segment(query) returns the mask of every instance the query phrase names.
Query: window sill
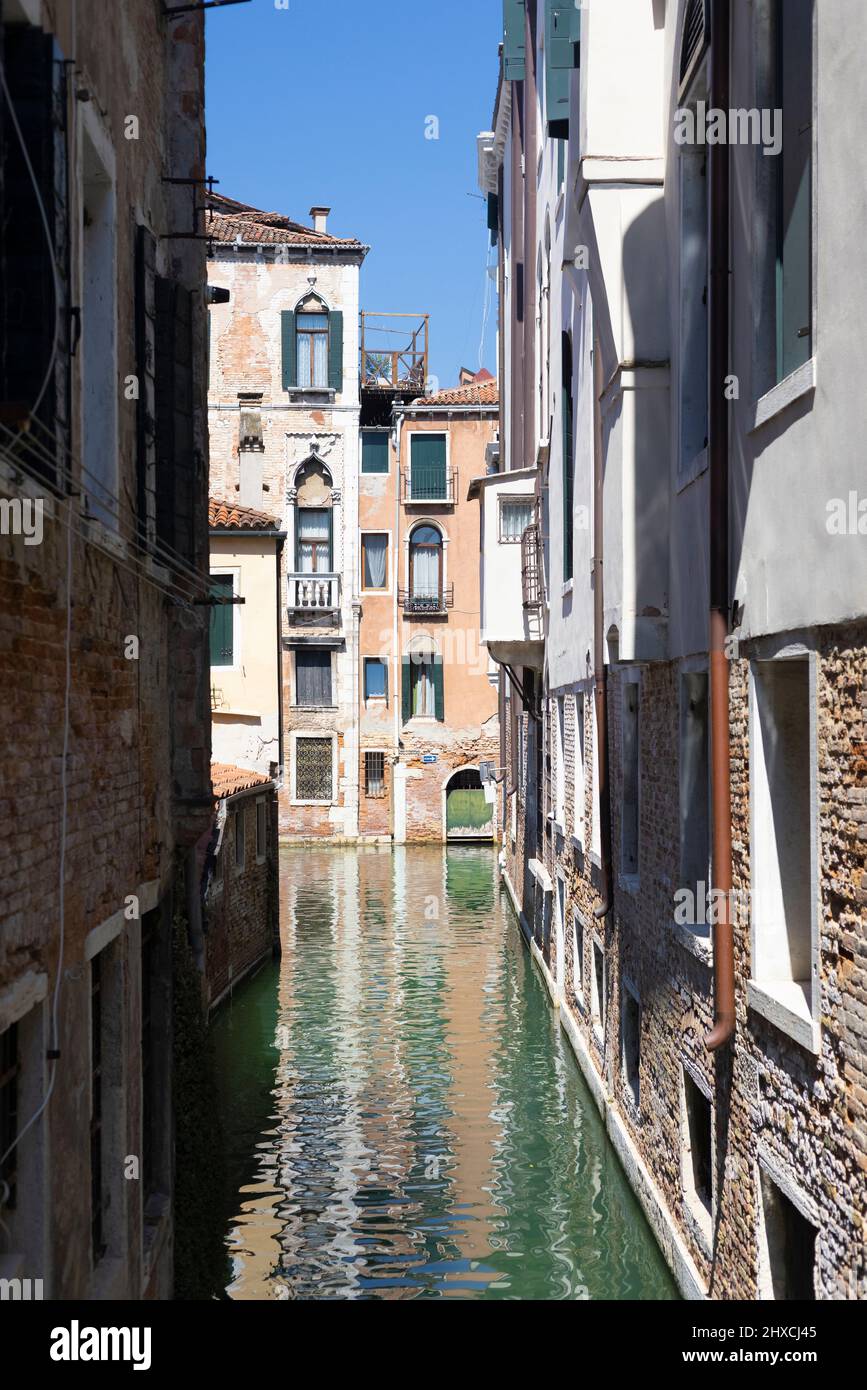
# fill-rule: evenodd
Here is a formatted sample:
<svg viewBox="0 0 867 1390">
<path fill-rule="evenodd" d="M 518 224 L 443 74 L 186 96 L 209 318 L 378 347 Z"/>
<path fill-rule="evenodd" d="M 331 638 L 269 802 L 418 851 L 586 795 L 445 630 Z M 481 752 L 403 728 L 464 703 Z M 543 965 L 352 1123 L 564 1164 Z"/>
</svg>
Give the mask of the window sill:
<svg viewBox="0 0 867 1390">
<path fill-rule="evenodd" d="M 90 542 L 120 559 L 126 559 L 129 553 L 128 548 L 116 529 L 107 525 L 98 518 L 84 514 L 83 517 L 85 537 Z"/>
<path fill-rule="evenodd" d="M 815 354 L 809 361 L 785 378 L 757 401 L 754 408 L 754 420 L 749 433 L 753 433 L 776 418 L 790 406 L 814 390 L 817 383 L 816 359 Z"/>
<path fill-rule="evenodd" d="M 618 874 L 618 887 L 625 892 L 633 896 L 638 893 L 640 885 L 640 876 L 637 874 Z"/>
<path fill-rule="evenodd" d="M 711 967 L 713 962 L 712 935 L 709 927 L 692 927 L 673 921 L 672 928 L 676 941 L 706 966 Z"/>
<path fill-rule="evenodd" d="M 574 589 L 574 579 L 571 578 L 563 583 L 561 591 L 561 595 L 565 597 L 571 594 Z"/>
<path fill-rule="evenodd" d="M 810 999 L 811 989 L 808 981 L 773 981 L 760 984 L 750 979 L 747 990 L 747 1001 L 749 1007 L 810 1052 L 818 1055 L 821 1050 L 821 1027 L 813 1018 Z"/>
<path fill-rule="evenodd" d="M 707 471 L 709 463 L 708 450 L 706 446 L 686 467 L 678 471 L 676 486 L 676 494 L 681 493 Z"/>
<path fill-rule="evenodd" d="M 337 711 L 338 706 L 333 704 L 325 705 L 312 705 L 294 704 L 292 708 L 301 712 L 314 713 L 333 713 Z"/>
<path fill-rule="evenodd" d="M 291 387 L 289 388 L 284 388 L 284 394 L 292 398 L 306 399 L 311 397 L 319 399 L 325 398 L 332 402 L 335 398 L 337 393 L 333 388 L 323 387 Z"/>
<path fill-rule="evenodd" d="M 573 834 L 570 838 L 573 849 L 580 851 L 582 855 L 586 855 L 584 840 L 580 837 Z"/>
<path fill-rule="evenodd" d="M 301 800 L 296 798 L 292 798 L 290 805 L 302 807 L 304 806 L 319 807 L 329 807 L 337 804 L 333 799 L 323 800 Z"/>
</svg>

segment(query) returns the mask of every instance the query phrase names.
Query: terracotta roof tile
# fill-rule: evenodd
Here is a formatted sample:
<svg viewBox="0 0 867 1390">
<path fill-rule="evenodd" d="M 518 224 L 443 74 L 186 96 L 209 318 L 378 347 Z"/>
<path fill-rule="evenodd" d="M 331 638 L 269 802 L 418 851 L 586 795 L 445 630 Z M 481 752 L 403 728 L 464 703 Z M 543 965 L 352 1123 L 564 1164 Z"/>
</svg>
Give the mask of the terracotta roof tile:
<svg viewBox="0 0 867 1390">
<path fill-rule="evenodd" d="M 447 389 L 440 391 L 428 396 L 423 396 L 412 402 L 413 405 L 497 405 L 499 400 L 497 380 L 492 380 L 471 383 L 465 386 Z"/>
<path fill-rule="evenodd" d="M 278 530 L 278 522 L 270 516 L 254 509 L 218 499 L 211 498 L 209 502 L 209 529 L 268 530 Z"/>
<path fill-rule="evenodd" d="M 259 786 L 271 786 L 272 780 L 269 776 L 228 764 L 212 763 L 211 772 L 213 791 L 215 798 L 222 799 Z"/>
<path fill-rule="evenodd" d="M 355 238 L 339 238 L 296 222 L 280 213 L 262 211 L 213 192 L 208 198 L 208 214 L 205 220 L 204 232 L 216 242 L 224 244 L 240 243 L 246 244 L 296 245 L 335 250 L 349 250 L 366 252 L 369 248 Z"/>
</svg>

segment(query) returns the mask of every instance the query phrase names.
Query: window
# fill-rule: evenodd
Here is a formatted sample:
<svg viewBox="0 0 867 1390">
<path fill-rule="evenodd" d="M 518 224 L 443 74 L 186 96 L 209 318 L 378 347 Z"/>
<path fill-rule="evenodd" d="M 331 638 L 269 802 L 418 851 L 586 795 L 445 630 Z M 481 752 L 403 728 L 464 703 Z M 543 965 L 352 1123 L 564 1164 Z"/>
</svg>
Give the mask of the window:
<svg viewBox="0 0 867 1390">
<path fill-rule="evenodd" d="M 388 693 L 388 665 L 387 660 L 379 658 L 364 658 L 364 696 L 366 700 L 376 698 L 387 699 Z"/>
<path fill-rule="evenodd" d="M 98 147 L 103 144 L 93 124 L 97 119 L 92 109 L 84 118 L 82 133 L 82 195 L 81 208 L 82 302 L 88 307 L 81 320 L 82 398 L 82 457 L 88 513 L 114 529 L 119 525 L 117 459 L 117 400 L 115 363 L 117 359 L 116 208 L 113 172 L 106 166 Z"/>
<path fill-rule="evenodd" d="M 157 1190 L 160 1164 L 161 1101 L 164 1091 L 160 1062 L 161 1011 L 158 992 L 160 983 L 159 970 L 161 949 L 160 932 L 160 908 L 143 915 L 141 927 L 141 1058 L 142 1080 L 142 1170 L 144 1201 Z"/>
<path fill-rule="evenodd" d="M 236 870 L 241 871 L 245 868 L 245 807 L 238 807 L 233 813 L 234 849 L 234 863 Z"/>
<path fill-rule="evenodd" d="M 410 501 L 447 501 L 447 439 L 446 434 L 412 433 L 410 440 L 411 475 L 410 480 Z"/>
<path fill-rule="evenodd" d="M 592 945 L 591 1002 L 591 1014 L 596 1034 L 600 1041 L 604 1040 L 605 1020 L 605 985 L 604 952 L 602 943 L 594 937 Z"/>
<path fill-rule="evenodd" d="M 623 759 L 622 839 L 621 850 L 621 870 L 624 875 L 636 876 L 639 871 L 639 687 L 636 681 L 625 679 L 622 686 Z"/>
<path fill-rule="evenodd" d="M 771 215 L 774 234 L 776 301 L 776 381 L 780 381 L 808 361 L 812 354 L 812 205 L 813 89 L 813 0 L 774 0 L 774 97 L 771 107 L 782 111 L 782 152 L 768 159 L 772 174 Z"/>
<path fill-rule="evenodd" d="M 330 650 L 298 649 L 295 654 L 296 686 L 296 705 L 311 707 L 330 707 L 333 701 L 332 692 L 332 659 Z"/>
<path fill-rule="evenodd" d="M 708 306 L 709 254 L 709 206 L 706 150 L 704 146 L 682 146 L 680 153 L 680 188 L 681 210 L 680 249 L 680 429 L 679 474 L 685 474 L 707 447 L 708 433 L 709 331 Z M 706 99 L 705 89 L 700 95 Z"/>
<path fill-rule="evenodd" d="M 591 797 L 592 809 L 591 834 L 591 853 L 599 860 L 601 853 L 601 799 L 599 769 L 599 734 L 595 696 L 592 703 L 592 779 Z"/>
<path fill-rule="evenodd" d="M 91 985 L 90 994 L 91 1016 L 91 1067 L 90 1072 L 91 1096 L 90 1141 L 91 1178 L 91 1238 L 92 1260 L 94 1265 L 100 1260 L 105 1250 L 103 1235 L 103 1193 L 102 1076 L 102 962 L 101 955 L 97 954 L 91 961 Z"/>
<path fill-rule="evenodd" d="M 584 952 L 584 925 L 581 916 L 576 912 L 573 918 L 573 991 L 579 1003 L 583 1004 Z"/>
<path fill-rule="evenodd" d="M 256 861 L 258 865 L 266 861 L 267 855 L 267 834 L 268 810 L 266 798 L 259 798 L 256 802 Z"/>
<path fill-rule="evenodd" d="M 444 721 L 443 675 L 442 658 L 436 655 L 428 648 L 419 648 L 403 659 L 402 715 L 404 724 L 413 718 L 428 718 Z"/>
<path fill-rule="evenodd" d="M 554 756 L 555 760 L 554 777 L 554 817 L 557 824 L 562 827 L 565 823 L 566 768 L 565 763 L 565 702 L 562 696 L 556 698 L 554 702 Z"/>
<path fill-rule="evenodd" d="M 641 1029 L 640 1004 L 624 980 L 622 995 L 621 1030 L 621 1063 L 623 1079 L 636 1108 L 640 1103 L 640 1035 Z"/>
<path fill-rule="evenodd" d="M 388 585 L 388 535 L 379 533 L 363 533 L 361 540 L 362 564 L 362 590 L 385 590 Z"/>
<path fill-rule="evenodd" d="M 815 1259 L 816 1227 L 808 1220 L 764 1169 L 760 1168 L 759 1182 L 761 1203 L 759 1242 L 759 1298 L 790 1301 L 815 1301 Z"/>
<path fill-rule="evenodd" d="M 295 756 L 295 799 L 304 802 L 319 802 L 330 803 L 333 798 L 333 750 L 331 737 L 300 737 L 296 739 Z"/>
<path fill-rule="evenodd" d="M 297 384 L 301 387 L 327 388 L 328 384 L 328 314 L 305 311 L 298 313 L 296 321 L 297 347 Z"/>
<path fill-rule="evenodd" d="M 575 707 L 573 757 L 574 797 L 574 833 L 577 840 L 584 846 L 585 803 L 586 797 L 585 753 L 585 704 L 583 692 L 575 695 Z"/>
<path fill-rule="evenodd" d="M 343 384 L 343 314 L 339 311 L 329 310 L 322 300 L 312 293 L 295 309 L 281 312 L 282 359 L 282 384 L 284 390 L 298 389 L 333 390 L 339 393 Z"/>
<path fill-rule="evenodd" d="M 234 583 L 232 574 L 211 574 L 211 596 L 220 601 L 211 608 L 210 625 L 210 665 L 218 667 L 232 667 L 234 663 L 234 605 L 226 601 L 234 596 Z"/>
<path fill-rule="evenodd" d="M 809 1014 L 813 968 L 813 857 L 811 804 L 814 772 L 811 763 L 812 729 L 810 660 L 806 657 L 754 662 L 752 670 L 753 695 L 751 713 L 752 872 L 753 974 L 771 993 L 783 993 L 797 1011 L 799 1001 Z"/>
<path fill-rule="evenodd" d="M 524 530 L 532 523 L 534 501 L 533 497 L 514 497 L 506 496 L 500 498 L 499 515 L 499 542 L 504 543 L 520 543 Z"/>
<path fill-rule="evenodd" d="M 363 431 L 361 435 L 361 474 L 387 474 L 389 470 L 389 436 L 387 431 Z"/>
<path fill-rule="evenodd" d="M 680 755 L 679 778 L 680 852 L 680 886 L 690 890 L 699 901 L 698 884 L 708 884 L 710 851 L 709 795 L 709 713 L 707 672 L 682 673 L 680 683 Z"/>
<path fill-rule="evenodd" d="M 18 1139 L 20 1062 L 18 1025 L 14 1023 L 0 1035 L 0 1159 Z M 0 1181 L 6 1182 L 9 1192 L 6 1207 L 12 1210 L 16 1208 L 17 1188 L 17 1146 L 7 1156 L 0 1167 Z"/>
<path fill-rule="evenodd" d="M 713 1201 L 712 1143 L 712 1116 L 710 1099 L 697 1084 L 685 1067 L 682 1072 L 684 1089 L 683 1164 L 684 1188 L 693 1213 L 697 1216 L 705 1234 L 709 1235 Z"/>
<path fill-rule="evenodd" d="M 366 751 L 364 757 L 365 779 L 365 796 L 373 798 L 381 798 L 386 795 L 385 774 L 385 754 L 381 751 Z"/>
<path fill-rule="evenodd" d="M 324 574 L 332 572 L 332 510 L 328 508 L 299 507 L 297 511 L 297 572 L 308 574 Z"/>
<path fill-rule="evenodd" d="M 424 525 L 415 528 L 411 533 L 409 552 L 410 580 L 410 598 L 413 611 L 438 611 L 442 605 L 443 541 L 441 533 L 434 526 Z"/>
<path fill-rule="evenodd" d="M 563 580 L 567 583 L 573 576 L 574 529 L 574 424 L 572 351 L 570 334 L 564 333 L 562 337 L 562 380 L 561 403 L 562 443 L 562 498 L 563 520 Z"/>
</svg>

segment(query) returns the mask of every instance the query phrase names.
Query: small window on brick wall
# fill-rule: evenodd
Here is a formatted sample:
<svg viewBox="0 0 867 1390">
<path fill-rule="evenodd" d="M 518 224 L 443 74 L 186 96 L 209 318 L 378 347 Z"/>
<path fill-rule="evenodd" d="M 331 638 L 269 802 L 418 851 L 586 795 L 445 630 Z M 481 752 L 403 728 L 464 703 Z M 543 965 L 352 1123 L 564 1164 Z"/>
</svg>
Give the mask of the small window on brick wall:
<svg viewBox="0 0 867 1390">
<path fill-rule="evenodd" d="M 623 685 L 622 712 L 623 727 L 622 740 L 623 769 L 621 870 L 624 875 L 633 876 L 638 874 L 639 868 L 639 688 L 636 681 L 626 680 Z"/>
<path fill-rule="evenodd" d="M 641 1014 L 639 1002 L 629 987 L 624 983 L 622 1001 L 621 1026 L 621 1062 L 624 1082 L 637 1108 L 640 1102 L 640 1048 Z"/>
<path fill-rule="evenodd" d="M 237 870 L 243 870 L 245 863 L 245 820 L 244 807 L 235 810 L 233 814 L 234 840 L 234 862 Z"/>
<path fill-rule="evenodd" d="M 711 1100 L 699 1087 L 689 1072 L 683 1068 L 683 1097 L 684 1101 L 683 1122 L 683 1174 L 684 1188 L 690 1208 L 706 1235 L 710 1236 L 713 1204 L 712 1119 Z"/>
<path fill-rule="evenodd" d="M 759 1181 L 761 1205 L 759 1247 L 759 1298 L 789 1301 L 811 1301 L 815 1299 L 815 1255 L 816 1229 L 764 1169 L 760 1169 Z"/>
<path fill-rule="evenodd" d="M 592 949 L 591 1002 L 591 1010 L 594 1027 L 600 1039 L 604 1038 L 605 1018 L 605 986 L 604 953 L 603 946 L 599 941 L 594 939 Z"/>
<path fill-rule="evenodd" d="M 262 797 L 256 801 L 256 859 L 258 864 L 264 862 L 267 856 L 267 801 Z"/>
<path fill-rule="evenodd" d="M 373 798 L 383 798 L 386 794 L 385 771 L 385 754 L 381 751 L 367 751 L 364 756 L 365 762 L 365 796 Z"/>
<path fill-rule="evenodd" d="M 583 922 L 579 914 L 575 912 L 573 922 L 573 987 L 576 998 L 583 1006 L 583 987 L 584 967 L 583 963 L 584 949 L 584 929 Z"/>
</svg>

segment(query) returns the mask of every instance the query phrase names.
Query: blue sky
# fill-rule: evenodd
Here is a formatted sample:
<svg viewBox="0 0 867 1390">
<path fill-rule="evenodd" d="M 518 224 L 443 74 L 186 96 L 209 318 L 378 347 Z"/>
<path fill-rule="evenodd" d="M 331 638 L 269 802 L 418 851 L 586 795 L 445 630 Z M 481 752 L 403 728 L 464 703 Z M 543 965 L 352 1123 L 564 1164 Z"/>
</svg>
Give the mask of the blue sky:
<svg viewBox="0 0 867 1390">
<path fill-rule="evenodd" d="M 328 229 L 341 236 L 357 236 L 372 248 L 360 272 L 362 309 L 431 313 L 431 371 L 444 386 L 455 384 L 460 365 L 477 368 L 484 313 L 488 238 L 485 207 L 476 184 L 475 135 L 490 126 L 497 81 L 497 47 L 501 38 L 502 0 L 289 0 L 289 9 L 277 9 L 273 0 L 255 0 L 207 12 L 207 94 L 208 172 L 220 180 L 218 191 L 265 209 L 280 211 L 307 224 L 313 203 L 333 207 Z M 492 284 L 482 363 L 495 373 L 495 288 Z M 439 120 L 439 139 L 425 139 L 427 117 Z"/>
</svg>

